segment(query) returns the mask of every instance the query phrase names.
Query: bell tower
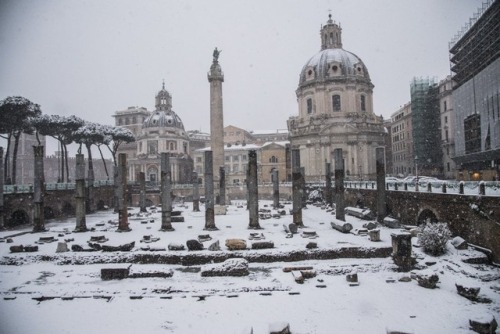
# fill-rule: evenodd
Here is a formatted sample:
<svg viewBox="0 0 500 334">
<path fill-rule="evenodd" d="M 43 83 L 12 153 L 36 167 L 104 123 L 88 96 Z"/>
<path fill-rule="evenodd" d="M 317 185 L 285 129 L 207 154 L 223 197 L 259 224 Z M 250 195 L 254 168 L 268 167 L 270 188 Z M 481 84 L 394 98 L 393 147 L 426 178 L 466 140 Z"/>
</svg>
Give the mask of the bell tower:
<svg viewBox="0 0 500 334">
<path fill-rule="evenodd" d="M 342 40 L 341 36 L 342 30 L 339 24 L 333 21 L 329 13 L 329 19 L 326 25 L 321 27 L 320 33 L 321 37 L 321 50 L 342 48 Z"/>
</svg>

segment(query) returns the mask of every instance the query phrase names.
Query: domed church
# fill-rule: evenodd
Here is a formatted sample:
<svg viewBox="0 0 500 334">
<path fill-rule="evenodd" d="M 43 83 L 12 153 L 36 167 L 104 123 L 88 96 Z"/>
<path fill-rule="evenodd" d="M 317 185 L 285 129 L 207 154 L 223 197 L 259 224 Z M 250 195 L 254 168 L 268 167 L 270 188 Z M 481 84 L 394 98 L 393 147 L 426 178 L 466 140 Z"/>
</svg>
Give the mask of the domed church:
<svg viewBox="0 0 500 334">
<path fill-rule="evenodd" d="M 172 109 L 172 97 L 163 84 L 162 88 L 155 97 L 155 111 L 149 112 L 144 108 L 130 107 L 126 110 L 115 112 L 116 124 L 130 129 L 136 137 L 136 141 L 125 145 L 120 149 L 120 153 L 127 153 L 129 170 L 129 179 L 133 181 L 138 180 L 138 173 L 144 172 L 148 183 L 158 184 L 160 180 L 161 164 L 160 159 L 161 153 L 166 152 L 170 153 L 170 160 L 173 183 L 187 183 L 191 181 L 191 174 L 193 170 L 193 163 L 189 153 L 189 137 L 180 118 Z"/>
<path fill-rule="evenodd" d="M 325 172 L 325 162 L 331 162 L 332 172 L 334 168 L 333 150 L 340 148 L 343 150 L 346 178 L 356 180 L 376 179 L 375 149 L 384 145 L 385 131 L 383 125 L 383 118 L 375 115 L 373 111 L 373 86 L 367 68 L 361 59 L 353 53 L 343 49 L 341 27 L 328 16 L 329 20 L 320 30 L 321 50 L 307 61 L 302 69 L 296 94 L 298 103 L 299 115 L 289 118 L 287 122 L 292 149 L 300 149 L 300 157 L 301 167 L 305 167 L 306 181 L 315 181 L 324 180 Z"/>
</svg>

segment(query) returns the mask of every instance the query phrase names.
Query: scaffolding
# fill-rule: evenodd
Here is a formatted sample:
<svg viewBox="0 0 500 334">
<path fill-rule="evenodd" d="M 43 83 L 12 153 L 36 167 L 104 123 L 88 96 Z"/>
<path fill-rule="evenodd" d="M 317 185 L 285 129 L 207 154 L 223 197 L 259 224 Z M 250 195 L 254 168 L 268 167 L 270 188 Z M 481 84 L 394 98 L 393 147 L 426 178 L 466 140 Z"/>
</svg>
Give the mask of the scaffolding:
<svg viewBox="0 0 500 334">
<path fill-rule="evenodd" d="M 411 83 L 410 87 L 411 91 L 411 96 L 413 144 L 413 148 L 415 163 L 418 164 L 420 172 L 424 175 L 431 175 L 436 176 L 441 175 L 443 171 L 442 162 L 442 156 L 440 130 L 439 91 L 435 78 L 414 78 Z"/>
<path fill-rule="evenodd" d="M 453 79 L 456 83 L 455 89 L 469 80 L 499 57 L 500 53 L 500 0 L 489 0 L 483 4 L 482 8 L 477 12 L 454 38 L 449 44 L 451 70 L 454 74 Z"/>
</svg>

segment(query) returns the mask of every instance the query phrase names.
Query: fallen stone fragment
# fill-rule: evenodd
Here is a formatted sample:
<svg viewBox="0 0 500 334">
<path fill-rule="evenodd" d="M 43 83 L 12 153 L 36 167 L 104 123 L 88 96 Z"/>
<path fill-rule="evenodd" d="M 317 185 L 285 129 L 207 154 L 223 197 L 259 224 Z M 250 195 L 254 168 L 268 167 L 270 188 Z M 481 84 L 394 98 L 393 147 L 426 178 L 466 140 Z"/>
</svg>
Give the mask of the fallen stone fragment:
<svg viewBox="0 0 500 334">
<path fill-rule="evenodd" d="M 293 234 L 299 233 L 298 232 L 298 228 L 296 224 L 292 223 L 291 222 L 288 226 L 288 231 Z"/>
<path fill-rule="evenodd" d="M 455 284 L 457 289 L 458 294 L 470 300 L 476 300 L 480 291 L 480 288 L 478 287 L 465 287 L 461 285 L 457 284 Z"/>
<path fill-rule="evenodd" d="M 377 224 L 373 222 L 369 222 L 364 224 L 363 223 L 363 227 L 369 230 L 372 230 L 376 228 L 377 226 Z"/>
<path fill-rule="evenodd" d="M 373 230 L 369 230 L 368 233 L 370 241 L 376 242 L 381 240 L 380 237 L 380 230 L 378 229 L 371 229 Z"/>
<path fill-rule="evenodd" d="M 416 277 L 418 285 L 423 287 L 426 288 L 432 289 L 436 288 L 437 284 L 439 280 L 439 276 L 437 274 L 433 274 L 429 276 L 427 275 L 417 275 Z"/>
<path fill-rule="evenodd" d="M 365 209 L 353 207 L 346 207 L 344 210 L 345 214 L 353 216 L 359 218 L 369 220 L 374 219 L 375 217 L 374 213 L 369 209 Z"/>
<path fill-rule="evenodd" d="M 168 246 L 168 250 L 175 251 L 180 251 L 185 250 L 185 246 L 183 244 L 171 242 Z"/>
<path fill-rule="evenodd" d="M 224 276 L 245 276 L 249 275 L 248 266 L 248 261 L 244 259 L 240 258 L 231 258 L 233 259 L 228 259 L 221 263 L 208 265 L 201 271 L 201 277 Z"/>
<path fill-rule="evenodd" d="M 402 282 L 411 282 L 412 278 L 408 276 L 404 276 L 402 277 L 397 281 Z"/>
<path fill-rule="evenodd" d="M 13 243 L 13 239 L 11 238 L 7 238 L 6 241 L 6 243 Z"/>
<path fill-rule="evenodd" d="M 305 238 L 314 239 L 319 237 L 316 232 L 316 231 L 309 229 L 303 229 L 301 235 L 301 237 Z"/>
<path fill-rule="evenodd" d="M 50 243 L 58 240 L 53 237 L 54 236 L 51 236 L 47 237 L 40 237 L 39 240 L 40 243 Z"/>
<path fill-rule="evenodd" d="M 250 233 L 249 239 L 252 240 L 260 240 L 265 239 L 265 237 L 263 233 Z"/>
<path fill-rule="evenodd" d="M 454 238 L 453 238 L 451 242 L 451 243 L 456 249 L 463 250 L 468 248 L 468 243 L 462 238 L 458 236 Z"/>
<path fill-rule="evenodd" d="M 295 282 L 299 284 L 303 284 L 305 279 L 304 278 L 301 272 L 302 271 L 292 271 L 292 275 L 294 278 Z"/>
<path fill-rule="evenodd" d="M 301 270 L 300 272 L 302 276 L 304 279 L 308 279 L 316 277 L 316 271 L 314 270 Z"/>
<path fill-rule="evenodd" d="M 252 249 L 267 249 L 274 248 L 274 243 L 271 241 L 258 241 L 252 243 Z"/>
<path fill-rule="evenodd" d="M 23 252 L 24 250 L 24 246 L 22 245 L 13 245 L 15 246 L 10 246 L 10 252 L 12 253 L 16 253 Z"/>
<path fill-rule="evenodd" d="M 331 223 L 332 228 L 343 233 L 349 233 L 353 228 L 352 224 L 336 219 L 334 219 Z"/>
<path fill-rule="evenodd" d="M 34 245 L 27 245 L 25 246 L 24 247 L 24 252 L 37 252 L 38 250 L 38 246 Z"/>
<path fill-rule="evenodd" d="M 383 222 L 386 227 L 393 228 L 398 228 L 400 227 L 400 223 L 397 219 L 389 217 L 385 217 L 383 220 Z"/>
<path fill-rule="evenodd" d="M 105 252 L 124 251 L 124 252 L 129 251 L 130 251 L 134 248 L 135 244 L 135 242 L 131 242 L 129 243 L 117 246 L 103 245 L 102 246 L 102 251 Z"/>
<path fill-rule="evenodd" d="M 211 236 L 209 234 L 205 234 L 203 235 L 199 235 L 198 237 L 198 241 L 202 243 L 203 242 L 209 241 L 212 240 Z"/>
<path fill-rule="evenodd" d="M 318 247 L 316 242 L 308 242 L 306 246 L 307 249 L 313 249 L 318 248 Z"/>
<path fill-rule="evenodd" d="M 349 282 L 358 282 L 358 277 L 357 273 L 352 273 L 354 274 L 350 274 L 346 275 L 346 280 Z"/>
<path fill-rule="evenodd" d="M 96 251 L 96 249 L 89 247 L 85 247 L 77 244 L 73 244 L 72 246 L 71 244 L 71 250 L 75 252 L 89 252 Z"/>
<path fill-rule="evenodd" d="M 276 323 L 271 323 L 269 326 L 269 334 L 290 334 L 290 328 L 289 323 L 285 322 L 274 322 Z"/>
<path fill-rule="evenodd" d="M 309 266 L 303 266 L 301 267 L 285 267 L 283 268 L 283 272 L 287 272 L 286 273 L 294 271 L 309 270 L 313 270 L 313 267 Z"/>
<path fill-rule="evenodd" d="M 108 239 L 103 235 L 99 236 L 91 236 L 90 241 L 91 242 L 103 243 L 108 241 L 110 239 Z"/>
<path fill-rule="evenodd" d="M 494 316 L 490 314 L 486 314 L 488 315 L 479 316 L 475 318 L 469 320 L 470 329 L 475 332 L 477 333 L 484 334 L 493 334 L 495 333 L 498 326 L 497 322 Z"/>
<path fill-rule="evenodd" d="M 58 242 L 57 249 L 56 248 L 56 253 L 67 252 L 69 251 L 69 249 L 66 242 Z"/>
<path fill-rule="evenodd" d="M 168 278 L 172 277 L 174 273 L 172 269 L 168 269 L 164 271 L 156 271 L 136 272 L 132 272 L 128 274 L 127 278 Z"/>
<path fill-rule="evenodd" d="M 203 244 L 197 240 L 193 239 L 186 241 L 186 245 L 189 251 L 198 251 L 203 250 Z"/>
<path fill-rule="evenodd" d="M 245 250 L 247 246 L 246 243 L 246 241 L 242 239 L 227 239 L 225 243 L 226 247 L 230 250 Z"/>
<path fill-rule="evenodd" d="M 129 268 L 102 268 L 101 271 L 101 278 L 102 280 L 106 280 L 123 279 L 128 277 L 129 273 Z"/>
<path fill-rule="evenodd" d="M 208 250 L 211 251 L 220 251 L 221 249 L 220 245 L 219 240 L 216 240 L 214 241 L 209 245 Z"/>
<path fill-rule="evenodd" d="M 414 334 L 414 331 L 409 329 L 399 328 L 386 328 L 386 334 Z"/>
</svg>

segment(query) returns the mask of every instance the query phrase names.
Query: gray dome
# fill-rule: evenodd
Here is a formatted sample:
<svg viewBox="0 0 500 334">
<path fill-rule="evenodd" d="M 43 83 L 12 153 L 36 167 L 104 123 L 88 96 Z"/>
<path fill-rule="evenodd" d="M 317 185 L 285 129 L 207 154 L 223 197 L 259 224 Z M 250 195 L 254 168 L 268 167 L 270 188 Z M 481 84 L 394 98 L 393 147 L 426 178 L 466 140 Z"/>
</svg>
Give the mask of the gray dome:
<svg viewBox="0 0 500 334">
<path fill-rule="evenodd" d="M 176 128 L 184 130 L 184 127 L 182 121 L 177 114 L 173 111 L 169 111 L 157 110 L 152 113 L 149 117 L 147 117 L 143 124 L 143 128 L 166 127 Z"/>
<path fill-rule="evenodd" d="M 308 60 L 301 72 L 299 82 L 299 86 L 306 85 L 310 83 L 319 82 L 330 80 L 340 79 L 348 77 L 362 79 L 370 82 L 368 70 L 360 58 L 354 54 L 341 48 L 329 48 L 321 51 Z"/>
</svg>

